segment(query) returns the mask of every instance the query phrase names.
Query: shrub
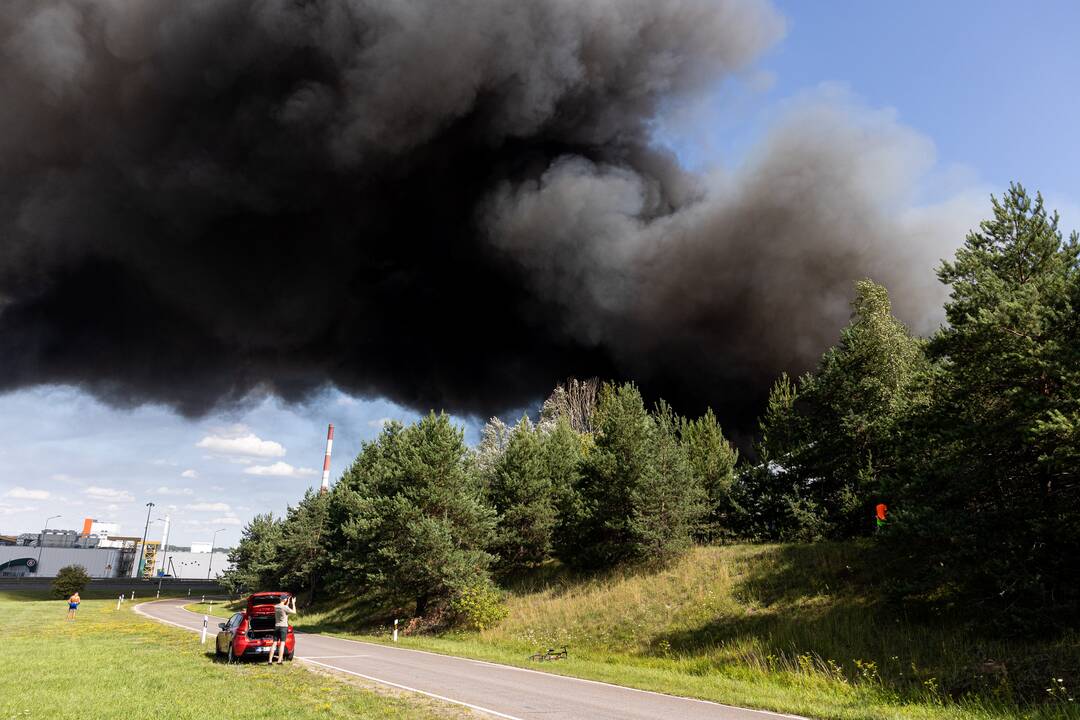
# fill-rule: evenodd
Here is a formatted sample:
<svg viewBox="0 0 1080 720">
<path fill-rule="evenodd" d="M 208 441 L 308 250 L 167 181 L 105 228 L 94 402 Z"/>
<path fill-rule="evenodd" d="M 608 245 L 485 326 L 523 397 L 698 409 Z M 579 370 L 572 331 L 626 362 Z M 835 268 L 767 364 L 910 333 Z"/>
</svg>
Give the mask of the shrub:
<svg viewBox="0 0 1080 720">
<path fill-rule="evenodd" d="M 61 568 L 53 582 L 52 587 L 53 594 L 59 598 L 66 598 L 77 592 L 81 592 L 89 582 L 90 578 L 85 569 L 79 565 L 71 565 Z"/>
<path fill-rule="evenodd" d="M 508 611 L 503 602 L 502 594 L 490 584 L 481 584 L 467 587 L 459 592 L 450 602 L 450 608 L 454 615 L 455 623 L 461 627 L 480 631 L 493 626 L 507 617 Z"/>
</svg>

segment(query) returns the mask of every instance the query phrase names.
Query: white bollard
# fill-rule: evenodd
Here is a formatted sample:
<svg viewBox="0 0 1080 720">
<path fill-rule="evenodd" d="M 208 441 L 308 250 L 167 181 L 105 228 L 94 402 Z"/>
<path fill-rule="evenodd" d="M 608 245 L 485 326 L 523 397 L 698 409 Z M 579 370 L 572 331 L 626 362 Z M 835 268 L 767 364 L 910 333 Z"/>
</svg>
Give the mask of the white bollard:
<svg viewBox="0 0 1080 720">
<path fill-rule="evenodd" d="M 208 616 L 204 615 L 204 619 L 203 624 L 201 636 L 201 645 L 206 643 L 207 632 Z"/>
<path fill-rule="evenodd" d="M 130 599 L 133 601 L 135 598 L 135 594 L 134 590 L 132 590 Z"/>
<path fill-rule="evenodd" d="M 396 619 L 394 620 L 393 637 L 393 642 L 398 642 L 398 620 Z"/>
<path fill-rule="evenodd" d="M 160 591 L 159 589 L 156 593 L 156 598 L 160 598 Z"/>
<path fill-rule="evenodd" d="M 122 594 L 118 597 L 118 601 L 116 609 L 119 610 L 121 606 L 121 604 L 123 600 L 123 596 Z"/>
</svg>

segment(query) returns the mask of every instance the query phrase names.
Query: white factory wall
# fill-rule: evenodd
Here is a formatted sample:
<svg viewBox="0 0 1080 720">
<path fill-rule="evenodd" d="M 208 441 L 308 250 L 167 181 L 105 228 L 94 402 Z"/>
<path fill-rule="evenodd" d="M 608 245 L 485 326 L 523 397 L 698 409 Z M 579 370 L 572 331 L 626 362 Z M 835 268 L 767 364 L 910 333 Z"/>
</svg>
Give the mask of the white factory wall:
<svg viewBox="0 0 1080 720">
<path fill-rule="evenodd" d="M 70 565 L 82 565 L 89 575 L 94 578 L 115 577 L 120 551 L 113 549 L 90 549 L 43 547 L 40 551 L 40 564 L 33 575 L 39 577 L 54 577 L 61 568 Z M 0 546 L 0 564 L 12 560 L 22 558 L 32 558 L 38 560 L 39 547 Z"/>
</svg>

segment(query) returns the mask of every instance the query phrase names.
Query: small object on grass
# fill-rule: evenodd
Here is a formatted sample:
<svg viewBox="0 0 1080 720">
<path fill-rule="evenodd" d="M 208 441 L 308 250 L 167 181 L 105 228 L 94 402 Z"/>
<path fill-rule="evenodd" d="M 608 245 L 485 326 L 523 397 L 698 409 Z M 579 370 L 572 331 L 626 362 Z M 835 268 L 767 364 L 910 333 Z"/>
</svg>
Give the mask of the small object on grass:
<svg viewBox="0 0 1080 720">
<path fill-rule="evenodd" d="M 543 662 L 548 661 L 553 661 L 561 659 L 566 659 L 568 656 L 568 651 L 567 646 L 563 646 L 561 651 L 557 651 L 553 648 L 549 648 L 546 652 L 542 652 L 531 655 L 529 659 L 533 661 Z"/>
</svg>

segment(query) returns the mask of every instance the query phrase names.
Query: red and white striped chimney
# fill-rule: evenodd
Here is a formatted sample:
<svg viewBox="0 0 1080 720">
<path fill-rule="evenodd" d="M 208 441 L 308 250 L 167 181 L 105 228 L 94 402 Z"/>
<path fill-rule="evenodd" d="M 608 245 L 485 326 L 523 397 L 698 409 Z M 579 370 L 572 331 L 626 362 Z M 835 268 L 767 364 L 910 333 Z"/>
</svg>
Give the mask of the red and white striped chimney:
<svg viewBox="0 0 1080 720">
<path fill-rule="evenodd" d="M 320 493 L 324 493 L 328 492 L 329 484 L 329 474 L 331 457 L 334 431 L 334 424 L 329 424 L 322 476 Z"/>
</svg>

